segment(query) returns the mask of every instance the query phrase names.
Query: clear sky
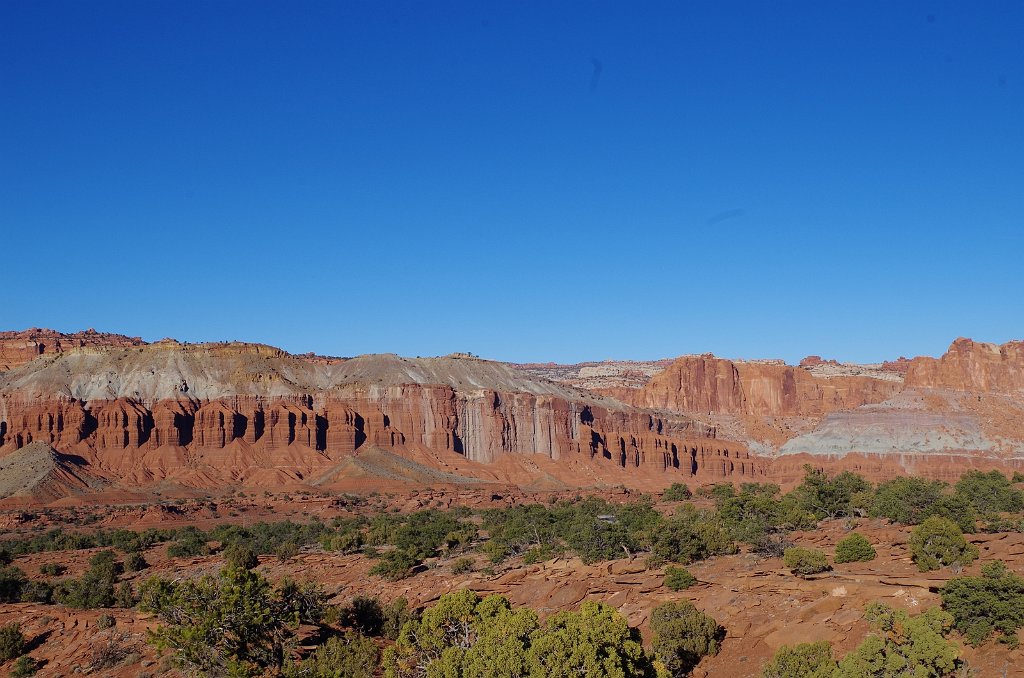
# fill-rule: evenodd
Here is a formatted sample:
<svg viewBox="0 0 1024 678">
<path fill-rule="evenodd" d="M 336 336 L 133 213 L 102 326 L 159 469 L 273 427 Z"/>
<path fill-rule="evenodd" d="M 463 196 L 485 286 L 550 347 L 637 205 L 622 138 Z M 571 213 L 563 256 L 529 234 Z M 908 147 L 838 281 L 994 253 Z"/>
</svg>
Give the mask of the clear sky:
<svg viewBox="0 0 1024 678">
<path fill-rule="evenodd" d="M 91 327 L 157 339 L 263 341 L 297 352 L 432 355 L 460 351 L 515 361 L 651 358 L 707 351 L 730 357 L 781 357 L 794 362 L 810 352 L 853 362 L 942 352 L 957 335 L 998 342 L 1024 337 L 1024 7 L 1022 2 L 440 2 L 74 1 L 2 0 L 0 15 L 0 327 L 44 326 L 69 331 Z"/>
</svg>

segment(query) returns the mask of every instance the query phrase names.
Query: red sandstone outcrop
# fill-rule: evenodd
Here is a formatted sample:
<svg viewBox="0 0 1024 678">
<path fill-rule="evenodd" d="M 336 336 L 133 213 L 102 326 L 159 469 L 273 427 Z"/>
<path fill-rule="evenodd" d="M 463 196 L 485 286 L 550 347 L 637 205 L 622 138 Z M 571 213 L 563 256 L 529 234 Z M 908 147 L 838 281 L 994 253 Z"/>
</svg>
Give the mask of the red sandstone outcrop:
<svg viewBox="0 0 1024 678">
<path fill-rule="evenodd" d="M 105 347 L 98 333 L 84 333 L 95 340 L 40 352 L 46 357 L 0 372 L 0 458 L 37 441 L 82 459 L 102 479 L 136 485 L 169 480 L 185 486 L 215 487 L 233 483 L 272 488 L 315 481 L 325 487 L 357 487 L 379 469 L 355 459 L 373 449 L 438 471 L 438 478 L 472 478 L 542 487 L 619 484 L 656 489 L 680 478 L 699 483 L 727 479 L 758 480 L 772 477 L 783 483 L 800 475 L 800 457 L 859 465 L 870 475 L 881 477 L 907 470 L 952 478 L 968 459 L 987 464 L 1024 457 L 1020 420 L 1024 379 L 1024 342 L 995 346 L 958 339 L 944 357 L 862 367 L 809 358 L 798 368 L 779 361 L 734 362 L 709 355 L 682 357 L 668 364 L 596 363 L 566 375 L 620 383 L 594 393 L 533 376 L 533 370 L 459 355 L 415 360 L 386 355 L 339 359 L 291 355 L 274 347 L 236 342 L 194 345 L 165 341 L 147 345 L 136 339 Z M 749 452 L 750 440 L 784 453 L 774 464 Z M 623 385 L 648 379 L 641 389 Z M 899 371 L 908 366 L 905 385 Z"/>
<path fill-rule="evenodd" d="M 680 357 L 635 394 L 625 394 L 633 405 L 671 411 L 738 415 L 819 417 L 831 411 L 855 408 L 865 404 L 881 402 L 900 390 L 900 383 L 861 376 L 815 377 L 806 370 L 776 362 L 736 362 L 708 355 Z"/>
<path fill-rule="evenodd" d="M 672 363 L 672 358 L 652 361 L 615 361 L 611 360 L 564 365 L 553 363 L 532 363 L 511 365 L 515 368 L 542 378 L 597 392 L 620 388 L 641 388 L 655 375 L 659 373 Z"/>
<path fill-rule="evenodd" d="M 39 356 L 58 353 L 76 348 L 91 347 L 117 347 L 138 346 L 146 343 L 140 338 L 108 333 L 101 333 L 91 329 L 71 334 L 67 334 L 48 329 L 33 328 L 23 331 L 8 331 L 0 332 L 0 370 L 8 370 L 23 364 Z"/>
<path fill-rule="evenodd" d="M 505 365 L 463 356 L 414 360 L 385 355 L 333 361 L 309 360 L 263 345 L 237 344 L 186 345 L 163 341 L 140 348 L 87 350 L 25 365 L 0 375 L 0 456 L 38 440 L 81 457 L 111 479 L 141 483 L 171 479 L 183 484 L 207 486 L 232 482 L 288 483 L 330 474 L 331 465 L 367 449 L 382 449 L 472 476 L 530 483 L 531 465 L 544 464 L 543 477 L 562 485 L 622 482 L 627 479 L 663 485 L 667 474 L 711 480 L 738 475 L 753 478 L 760 470 L 742 444 L 717 440 L 715 429 L 683 416 L 656 415 L 579 390 L 530 377 Z"/>
<path fill-rule="evenodd" d="M 893 361 L 883 361 L 879 367 L 881 371 L 896 373 L 905 377 L 912 361 L 905 357 L 902 356 Z"/>
<path fill-rule="evenodd" d="M 799 363 L 799 367 L 806 368 L 829 365 L 830 366 L 837 366 L 841 363 L 833 359 L 826 360 L 817 355 L 804 357 Z"/>
<path fill-rule="evenodd" d="M 1024 393 L 1024 341 L 1013 341 L 1000 345 L 977 342 L 962 337 L 953 342 L 942 358 L 919 357 L 912 360 L 906 375 L 906 387 L 946 389 L 982 393 Z"/>
</svg>

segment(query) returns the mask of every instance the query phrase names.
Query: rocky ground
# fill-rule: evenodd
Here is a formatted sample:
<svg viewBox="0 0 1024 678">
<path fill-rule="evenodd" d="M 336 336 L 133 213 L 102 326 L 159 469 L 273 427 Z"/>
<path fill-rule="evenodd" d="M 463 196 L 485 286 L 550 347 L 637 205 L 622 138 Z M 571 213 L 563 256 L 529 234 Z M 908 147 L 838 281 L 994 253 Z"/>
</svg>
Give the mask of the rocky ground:
<svg viewBox="0 0 1024 678">
<path fill-rule="evenodd" d="M 356 595 L 374 595 L 386 602 L 403 595 L 415 606 L 427 605 L 446 592 L 462 588 L 507 596 L 514 604 L 532 606 L 544 616 L 560 610 L 577 608 L 582 600 L 601 600 L 618 608 L 632 624 L 645 632 L 650 610 L 664 601 L 687 598 L 723 625 L 727 634 L 719 655 L 702 661 L 694 676 L 757 676 L 763 664 L 780 645 L 828 639 L 840 655 L 857 646 L 869 630 L 862 616 L 865 605 L 877 600 L 914 612 L 939 603 L 938 588 L 954 574 L 948 569 L 922 575 L 910 560 L 906 544 L 910 530 L 867 519 L 828 521 L 818 530 L 791 534 L 795 544 L 824 549 L 832 559 L 836 543 L 853 528 L 870 539 L 879 554 L 876 561 L 835 565 L 832 571 L 806 578 L 792 576 L 779 559 L 744 553 L 710 559 L 689 567 L 700 583 L 684 592 L 672 593 L 663 586 L 664 569 L 649 566 L 645 556 L 587 565 L 575 557 L 562 557 L 528 566 L 515 558 L 491 569 L 483 555 L 468 553 L 476 561 L 472 573 L 452 574 L 452 564 L 462 553 L 431 560 L 426 570 L 394 583 L 369 574 L 373 561 L 361 555 L 341 555 L 310 546 L 286 562 L 263 556 L 258 569 L 274 581 L 286 576 L 320 583 L 334 603 L 343 604 Z M 129 526 L 135 528 L 193 525 L 205 528 L 224 522 L 250 523 L 261 520 L 328 518 L 356 513 L 464 505 L 482 507 L 551 499 L 541 495 L 501 494 L 466 490 L 355 498 L 304 496 L 243 496 L 227 502 L 193 501 L 162 506 L 123 506 L 97 514 L 74 508 L 3 514 L 4 534 L 21 535 L 72 521 L 88 524 L 81 528 Z M 0 606 L 0 624 L 20 620 L 34 656 L 46 662 L 39 676 L 97 675 L 122 677 L 176 675 L 144 640 L 154 621 L 136 610 L 76 611 L 58 605 L 12 604 Z M 191 577 L 214 572 L 222 565 L 222 556 L 168 559 L 164 543 L 144 553 L 151 567 L 128 580 L 151 576 Z M 966 649 L 964 655 L 976 676 L 1022 675 L 1023 652 L 992 642 L 978 650 Z M 1002 558 L 1014 571 L 1024 570 L 1024 534 L 1005 533 L 973 535 L 982 557 L 966 572 L 975 573 L 983 563 Z M 71 576 L 80 575 L 97 549 L 24 555 L 14 562 L 32 579 L 41 578 L 40 567 L 47 563 L 63 563 Z M 101 629 L 97 622 L 102 612 L 114 615 L 114 627 Z M 609 500 L 622 501 L 636 497 L 622 491 L 604 493 Z M 670 503 L 658 505 L 667 512 L 675 507 Z"/>
</svg>

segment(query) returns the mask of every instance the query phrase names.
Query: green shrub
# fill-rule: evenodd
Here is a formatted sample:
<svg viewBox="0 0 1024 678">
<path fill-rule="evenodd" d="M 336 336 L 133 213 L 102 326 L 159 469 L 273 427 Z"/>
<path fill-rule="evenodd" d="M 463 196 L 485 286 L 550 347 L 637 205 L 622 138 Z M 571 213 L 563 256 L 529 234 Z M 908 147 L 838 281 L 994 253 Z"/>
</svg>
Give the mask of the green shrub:
<svg viewBox="0 0 1024 678">
<path fill-rule="evenodd" d="M 307 523 L 296 523 L 286 520 L 272 523 L 259 522 L 247 527 L 236 525 L 220 525 L 209 533 L 208 538 L 226 543 L 239 542 L 246 544 L 258 555 L 276 555 L 279 551 L 286 552 L 293 544 L 296 548 L 318 542 L 323 543 L 329 539 L 332 530 L 317 519 Z M 354 520 L 351 524 L 357 524 Z"/>
<path fill-rule="evenodd" d="M 205 536 L 197 531 L 186 531 L 173 543 L 168 546 L 167 551 L 168 558 L 179 558 L 205 556 L 210 554 L 210 550 L 206 542 Z"/>
<path fill-rule="evenodd" d="M 333 637 L 318 647 L 312 655 L 303 661 L 296 663 L 292 662 L 286 663 L 281 675 L 285 678 L 372 678 L 379 663 L 379 650 L 373 641 L 356 633 L 347 631 L 338 636 Z"/>
<path fill-rule="evenodd" d="M 0 602 L 17 602 L 21 599 L 22 590 L 25 586 L 28 580 L 24 572 L 19 568 L 15 566 L 4 566 L 0 568 Z"/>
<path fill-rule="evenodd" d="M 339 619 L 340 623 L 357 631 L 362 635 L 373 636 L 380 636 L 385 622 L 384 610 L 377 599 L 364 596 L 356 596 L 349 604 L 340 608 Z"/>
<path fill-rule="evenodd" d="M 52 602 L 54 590 L 53 585 L 45 581 L 28 581 L 22 588 L 19 599 L 23 602 L 32 602 L 48 604 Z"/>
<path fill-rule="evenodd" d="M 40 573 L 47 576 L 59 576 L 65 573 L 67 569 L 64 565 L 57 563 L 47 563 L 40 566 Z"/>
<path fill-rule="evenodd" d="M 39 662 L 30 656 L 23 655 L 15 661 L 11 668 L 10 674 L 11 678 L 27 678 L 35 675 L 40 666 Z"/>
<path fill-rule="evenodd" d="M 286 541 L 277 546 L 274 551 L 274 555 L 276 555 L 279 561 L 283 563 L 297 556 L 300 552 L 299 545 L 293 541 Z"/>
<path fill-rule="evenodd" d="M 472 572 L 474 568 L 474 560 L 469 557 L 463 557 L 454 561 L 451 566 L 451 570 L 453 574 L 462 574 Z"/>
<path fill-rule="evenodd" d="M 74 550 L 93 548 L 114 547 L 126 552 L 142 550 L 158 542 L 170 539 L 176 534 L 176 530 L 160 530 L 150 529 L 140 532 L 129 530 L 98 530 L 88 533 L 77 533 L 67 532 L 60 528 L 55 528 L 29 538 L 7 541 L 6 546 L 12 554 L 21 555 L 33 553 Z"/>
<path fill-rule="evenodd" d="M 571 522 L 563 536 L 566 545 L 572 550 L 587 564 L 619 558 L 638 549 L 638 545 L 628 528 L 619 521 L 610 522 L 581 511 Z"/>
<path fill-rule="evenodd" d="M 444 595 L 418 619 L 404 625 L 396 643 L 385 651 L 383 665 L 385 678 L 401 678 L 412 675 L 439 676 L 633 676 L 640 677 L 653 675 L 653 665 L 643 649 L 638 634 L 614 608 L 591 601 L 584 602 L 579 611 L 565 611 L 554 614 L 541 626 L 534 611 L 527 608 L 512 609 L 507 599 L 495 595 L 482 599 L 473 591 L 463 590 Z"/>
<path fill-rule="evenodd" d="M 85 609 L 111 607 L 115 602 L 115 582 L 123 570 L 122 564 L 115 561 L 115 552 L 107 550 L 94 555 L 90 560 L 90 567 L 80 579 L 71 579 L 60 582 L 54 590 L 54 596 L 58 602 L 70 607 Z"/>
<path fill-rule="evenodd" d="M 299 583 L 285 576 L 277 583 L 275 604 L 281 609 L 285 610 L 294 617 L 291 621 L 298 620 L 302 623 L 313 624 L 322 624 L 327 613 L 326 597 L 319 585 L 313 582 L 308 582 Z"/>
<path fill-rule="evenodd" d="M 865 616 L 875 631 L 853 651 L 840 660 L 832 678 L 854 678 L 900 676 L 911 676 L 923 678 L 937 678 L 950 675 L 958 668 L 959 647 L 944 637 L 952 626 L 952 617 L 938 608 L 931 608 L 913 618 L 901 610 L 896 610 L 879 603 L 873 603 L 867 607 Z"/>
<path fill-rule="evenodd" d="M 831 678 L 837 665 L 832 656 L 832 648 L 828 640 L 810 643 L 803 643 L 792 647 L 786 646 L 780 647 L 762 670 L 762 678 Z"/>
<path fill-rule="evenodd" d="M 945 566 L 967 566 L 978 557 L 978 548 L 966 541 L 959 527 L 949 519 L 934 516 L 927 519 L 911 531 L 909 546 L 913 559 L 920 571 L 929 571 Z"/>
<path fill-rule="evenodd" d="M 384 553 L 376 564 L 368 571 L 373 575 L 377 575 L 389 580 L 394 581 L 406 578 L 412 574 L 412 568 L 419 564 L 418 560 L 406 552 L 399 550 Z"/>
<path fill-rule="evenodd" d="M 175 663 L 189 673 L 220 675 L 252 675 L 266 670 L 281 668 L 286 648 L 294 642 L 296 629 L 300 623 L 318 623 L 323 607 L 323 594 L 314 589 L 285 582 L 275 589 L 256 571 L 239 568 L 223 568 L 217 577 L 207 575 L 197 579 L 176 582 L 151 577 L 142 585 L 140 608 L 156 615 L 161 625 L 150 634 L 150 640 L 159 650 L 172 649 Z"/>
<path fill-rule="evenodd" d="M 6 662 L 22 655 L 25 651 L 26 640 L 21 630 L 21 623 L 13 622 L 0 627 L 0 663 Z"/>
<path fill-rule="evenodd" d="M 802 508 L 811 513 L 818 519 L 833 518 L 854 515 L 853 501 L 854 495 L 866 491 L 872 486 L 859 475 L 845 471 L 833 477 L 828 476 L 823 470 L 812 468 L 809 464 L 804 466 L 805 476 L 801 485 L 794 489 L 792 494 Z"/>
<path fill-rule="evenodd" d="M 972 533 L 976 531 L 978 516 L 971 502 L 960 493 L 950 495 L 945 495 L 927 512 L 928 516 L 936 516 L 946 518 L 955 523 L 964 533 Z"/>
<path fill-rule="evenodd" d="M 655 635 L 652 650 L 655 656 L 668 670 L 674 677 L 688 674 L 704 656 L 715 656 L 720 648 L 720 644 L 725 634 L 724 630 L 713 618 L 698 610 L 690 601 L 669 602 L 658 606 L 652 612 L 650 627 Z"/>
<path fill-rule="evenodd" d="M 681 567 L 668 566 L 665 571 L 664 585 L 672 591 L 679 591 L 684 590 L 694 585 L 697 581 L 695 577 L 686 569 Z"/>
<path fill-rule="evenodd" d="M 823 551 L 816 549 L 811 549 L 799 547 L 794 547 L 786 550 L 784 554 L 784 565 L 797 575 L 805 576 L 830 570 L 826 555 Z"/>
<path fill-rule="evenodd" d="M 381 634 L 383 637 L 393 641 L 397 639 L 404 624 L 409 621 L 415 618 L 414 614 L 409 610 L 408 601 L 405 597 L 400 597 L 383 607 L 383 623 L 381 629 Z"/>
<path fill-rule="evenodd" d="M 228 544 L 224 549 L 224 555 L 225 565 L 232 568 L 253 569 L 259 564 L 258 558 L 255 552 L 248 544 L 241 541 L 235 541 Z"/>
<path fill-rule="evenodd" d="M 506 599 L 496 596 L 483 599 L 469 589 L 442 595 L 436 604 L 426 609 L 421 618 L 403 626 L 396 643 L 385 651 L 383 663 L 385 678 L 403 678 L 415 671 L 420 675 L 465 675 L 479 664 L 484 671 L 472 671 L 471 675 L 486 675 L 487 662 L 495 667 L 499 652 L 504 652 L 500 664 L 508 675 L 525 675 L 529 673 L 527 655 L 531 634 L 539 628 L 537 616 L 525 607 L 513 613 Z"/>
<path fill-rule="evenodd" d="M 650 548 L 655 536 L 662 531 L 664 520 L 647 497 L 629 504 L 615 505 L 597 497 L 577 498 L 571 501 L 555 501 L 549 505 L 534 504 L 484 511 L 483 527 L 491 538 L 482 548 L 494 564 L 507 558 L 522 555 L 531 562 L 538 562 L 566 550 L 574 552 L 587 562 L 622 558 Z"/>
<path fill-rule="evenodd" d="M 802 507 L 799 497 L 794 493 L 779 497 L 779 486 L 772 484 L 743 483 L 738 493 L 730 486 L 714 493 L 717 522 L 723 526 L 734 539 L 753 545 L 760 544 L 775 533 L 800 527 L 812 527 L 816 522 L 812 513 Z"/>
<path fill-rule="evenodd" d="M 981 516 L 1001 512 L 1017 513 L 1024 509 L 1024 492 L 1014 486 L 1001 471 L 994 470 L 987 473 L 976 470 L 970 470 L 961 476 L 955 487 L 956 493 L 964 498 Z"/>
<path fill-rule="evenodd" d="M 133 589 L 131 583 L 126 581 L 121 583 L 121 585 L 116 589 L 114 606 L 127 609 L 135 607 L 138 602 Z"/>
<path fill-rule="evenodd" d="M 624 617 L 613 607 L 592 601 L 585 601 L 578 611 L 563 611 L 549 617 L 542 627 L 531 634 L 526 659 L 532 675 L 569 676 L 586 675 L 589 667 L 600 666 L 610 675 L 643 676 L 653 672 L 652 662 L 642 648 L 639 632 L 629 627 Z M 501 640 L 509 631 L 501 624 L 487 634 L 492 645 L 500 647 Z M 522 628 L 512 617 L 509 629 Z M 531 610 L 527 618 L 535 618 Z"/>
<path fill-rule="evenodd" d="M 105 629 L 112 628 L 116 623 L 116 619 L 112 615 L 108 614 L 102 614 L 96 619 L 96 624 L 97 628 L 101 629 Z"/>
<path fill-rule="evenodd" d="M 363 547 L 363 536 L 361 532 L 355 529 L 348 529 L 329 536 L 324 539 L 323 544 L 325 550 L 339 552 L 343 554 L 349 554 L 358 552 Z"/>
<path fill-rule="evenodd" d="M 711 556 L 737 552 L 736 545 L 729 533 L 720 526 L 714 514 L 696 509 L 692 504 L 684 504 L 674 515 L 663 523 L 654 538 L 652 548 L 654 555 L 666 561 L 685 564 L 705 559 Z"/>
<path fill-rule="evenodd" d="M 126 571 L 131 572 L 139 572 L 150 566 L 141 552 L 129 552 L 124 559 L 124 566 Z"/>
<path fill-rule="evenodd" d="M 836 548 L 835 563 L 860 562 L 875 560 L 877 554 L 876 551 L 865 537 L 857 533 L 852 533 L 839 541 Z"/>
<path fill-rule="evenodd" d="M 691 499 L 693 495 L 690 489 L 684 483 L 673 483 L 663 492 L 662 499 L 665 501 L 683 501 Z"/>
<path fill-rule="evenodd" d="M 941 592 L 943 607 L 953 616 L 954 626 L 966 639 L 969 644 L 977 646 L 983 643 L 997 631 L 1012 647 L 1017 644 L 1017 630 L 1024 625 L 1024 578 L 1010 571 L 1001 560 L 983 565 L 980 577 L 960 577 L 949 580 Z"/>
<path fill-rule="evenodd" d="M 929 511 L 942 497 L 947 485 L 939 481 L 929 480 L 916 476 L 900 477 L 881 483 L 876 489 L 867 511 L 871 517 L 886 518 L 892 522 L 907 525 L 917 524 L 929 516 Z"/>
<path fill-rule="evenodd" d="M 523 565 L 530 565 L 548 560 L 555 556 L 562 551 L 551 545 L 536 546 L 530 549 L 523 554 Z"/>
</svg>

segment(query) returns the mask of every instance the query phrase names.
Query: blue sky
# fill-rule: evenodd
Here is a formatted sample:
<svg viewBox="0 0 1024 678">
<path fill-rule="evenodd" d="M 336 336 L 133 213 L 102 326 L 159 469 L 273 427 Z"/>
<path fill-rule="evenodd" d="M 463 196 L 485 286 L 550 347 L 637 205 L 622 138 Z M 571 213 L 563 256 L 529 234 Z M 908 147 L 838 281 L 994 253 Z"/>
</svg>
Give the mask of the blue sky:
<svg viewBox="0 0 1024 678">
<path fill-rule="evenodd" d="M 0 2 L 0 324 L 4 330 L 43 326 L 69 331 L 91 327 L 157 339 L 264 341 L 297 352 L 433 355 L 459 350 L 514 361 L 650 358 L 707 351 L 730 357 L 781 357 L 794 362 L 810 352 L 853 362 L 942 352 L 957 335 L 995 342 L 1024 337 L 1024 68 L 1024 2 L 839 2 L 497 3 L 78 1 Z"/>
</svg>

